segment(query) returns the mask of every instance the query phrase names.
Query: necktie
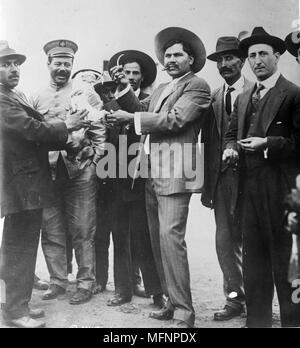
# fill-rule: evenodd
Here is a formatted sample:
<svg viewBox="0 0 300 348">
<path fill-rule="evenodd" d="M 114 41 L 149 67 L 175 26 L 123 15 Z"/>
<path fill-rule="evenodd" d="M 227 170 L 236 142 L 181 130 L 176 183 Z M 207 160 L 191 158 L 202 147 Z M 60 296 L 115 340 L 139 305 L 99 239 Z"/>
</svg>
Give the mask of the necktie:
<svg viewBox="0 0 300 348">
<path fill-rule="evenodd" d="M 260 92 L 264 89 L 265 89 L 265 86 L 261 84 L 258 84 L 257 88 L 253 94 L 252 97 L 252 104 L 255 110 L 256 111 L 257 111 L 258 105 L 261 98 L 261 96 Z"/>
<path fill-rule="evenodd" d="M 233 87 L 229 87 L 227 90 L 225 100 L 225 108 L 228 115 L 229 116 L 231 114 L 232 110 L 232 104 L 231 93 L 236 89 Z"/>
</svg>

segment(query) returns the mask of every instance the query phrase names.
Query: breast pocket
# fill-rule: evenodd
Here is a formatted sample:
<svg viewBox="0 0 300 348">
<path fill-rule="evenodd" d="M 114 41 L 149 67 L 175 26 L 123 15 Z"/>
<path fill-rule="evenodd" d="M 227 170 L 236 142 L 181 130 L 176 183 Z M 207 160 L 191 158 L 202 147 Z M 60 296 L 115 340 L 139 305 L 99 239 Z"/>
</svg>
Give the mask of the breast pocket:
<svg viewBox="0 0 300 348">
<path fill-rule="evenodd" d="M 13 161 L 12 166 L 12 171 L 14 175 L 20 175 L 34 173 L 38 171 L 39 171 L 40 167 L 38 160 L 35 158 L 28 158 L 30 159 L 15 160 Z"/>
</svg>

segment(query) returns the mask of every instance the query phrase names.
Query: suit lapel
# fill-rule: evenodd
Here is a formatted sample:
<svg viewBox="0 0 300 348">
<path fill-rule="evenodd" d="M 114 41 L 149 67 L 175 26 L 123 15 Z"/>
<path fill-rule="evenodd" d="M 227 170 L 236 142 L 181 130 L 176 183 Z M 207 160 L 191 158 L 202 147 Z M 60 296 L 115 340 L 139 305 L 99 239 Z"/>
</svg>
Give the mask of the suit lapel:
<svg viewBox="0 0 300 348">
<path fill-rule="evenodd" d="M 271 92 L 270 100 L 268 107 L 268 113 L 265 114 L 269 117 L 265 117 L 263 120 L 263 129 L 267 132 L 271 124 L 277 115 L 280 107 L 282 103 L 286 96 L 285 92 L 286 90 L 285 86 L 284 85 L 285 80 L 282 75 L 281 75 L 276 84 L 274 88 L 269 91 L 270 94 Z"/>
<path fill-rule="evenodd" d="M 251 97 L 252 93 L 253 93 L 254 87 L 250 89 L 249 89 L 244 93 L 240 95 L 239 104 L 238 115 L 239 119 L 238 124 L 239 125 L 238 130 L 238 139 L 241 139 L 243 136 L 243 132 L 245 125 L 246 116 L 247 110 Z"/>
<path fill-rule="evenodd" d="M 219 134 L 220 136 L 222 133 L 222 119 L 224 115 L 224 101 L 223 103 L 224 97 L 224 91 L 223 87 L 220 87 L 216 92 L 214 99 L 215 100 L 212 105 L 213 105 L 214 113 L 216 121 L 216 123 Z"/>
</svg>

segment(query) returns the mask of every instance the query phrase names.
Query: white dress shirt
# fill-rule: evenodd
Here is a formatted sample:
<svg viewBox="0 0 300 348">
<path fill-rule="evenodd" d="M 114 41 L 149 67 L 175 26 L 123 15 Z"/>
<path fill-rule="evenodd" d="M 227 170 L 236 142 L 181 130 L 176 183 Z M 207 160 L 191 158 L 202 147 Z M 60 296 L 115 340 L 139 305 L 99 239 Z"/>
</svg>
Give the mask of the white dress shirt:
<svg viewBox="0 0 300 348">
<path fill-rule="evenodd" d="M 262 85 L 265 87 L 264 89 L 260 91 L 261 98 L 263 98 L 268 92 L 271 89 L 275 86 L 280 76 L 280 72 L 277 71 L 271 76 L 265 80 L 263 81 L 257 81 L 257 85 Z"/>
<path fill-rule="evenodd" d="M 230 86 L 225 82 L 224 87 L 224 106 L 226 102 L 226 94 L 228 89 L 230 88 L 234 88 L 234 89 L 231 93 L 231 110 L 233 110 L 233 106 L 236 100 L 238 95 L 242 93 L 244 91 L 245 79 L 242 75 L 234 84 Z"/>
</svg>

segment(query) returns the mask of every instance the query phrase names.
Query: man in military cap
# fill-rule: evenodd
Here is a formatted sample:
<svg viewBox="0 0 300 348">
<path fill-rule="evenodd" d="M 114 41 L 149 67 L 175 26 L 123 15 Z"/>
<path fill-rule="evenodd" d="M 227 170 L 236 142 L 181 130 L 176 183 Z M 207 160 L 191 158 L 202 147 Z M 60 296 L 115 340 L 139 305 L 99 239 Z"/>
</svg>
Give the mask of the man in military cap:
<svg viewBox="0 0 300 348">
<path fill-rule="evenodd" d="M 71 151 L 54 152 L 50 154 L 50 163 L 56 190 L 56 205 L 52 208 L 45 210 L 44 215 L 42 237 L 42 245 L 50 276 L 50 288 L 44 295 L 43 299 L 48 300 L 65 293 L 67 282 L 66 234 L 72 235 L 72 243 L 75 253 L 78 266 L 77 283 L 77 292 L 70 300 L 70 304 L 78 304 L 86 302 L 91 298 L 92 290 L 95 280 L 95 260 L 94 239 L 96 228 L 96 189 L 97 185 L 96 176 L 96 165 L 102 150 L 101 145 L 104 141 L 103 132 L 103 126 L 93 123 L 93 129 L 87 130 L 84 142 L 74 143 L 75 148 Z M 50 85 L 45 89 L 33 95 L 31 101 L 35 109 L 42 113 L 48 122 L 59 119 L 64 120 L 72 104 L 72 83 L 70 79 L 75 54 L 78 48 L 76 44 L 69 40 L 54 40 L 44 45 L 44 50 L 48 58 L 48 67 L 50 74 Z"/>
<path fill-rule="evenodd" d="M 151 178 L 146 180 L 146 204 L 151 240 L 157 267 L 164 290 L 169 298 L 168 304 L 160 311 L 151 313 L 151 317 L 158 320 L 167 320 L 174 319 L 173 326 L 179 328 L 194 327 L 195 313 L 193 306 L 190 285 L 190 277 L 185 238 L 189 204 L 192 193 L 201 191 L 202 184 L 198 174 L 191 173 L 190 169 L 196 167 L 198 142 L 198 136 L 201 126 L 210 104 L 210 89 L 206 82 L 194 74 L 203 69 L 206 59 L 206 53 L 203 43 L 197 35 L 183 28 L 172 27 L 164 29 L 155 37 L 155 48 L 158 59 L 172 79 L 170 83 L 160 85 L 148 99 L 138 101 L 124 72 L 120 67 L 115 67 L 112 71 L 118 84 L 118 104 L 124 109 L 107 116 L 108 121 L 117 124 L 129 124 L 133 126 L 137 134 L 143 134 L 141 142 L 145 141 L 145 153 L 150 154 L 151 170 Z M 184 151 L 178 156 L 170 154 L 170 147 L 175 145 L 180 147 L 185 145 L 195 150 L 188 157 L 184 155 Z M 188 164 L 187 171 L 183 171 L 182 163 Z"/>
<path fill-rule="evenodd" d="M 245 60 L 242 53 L 239 49 L 239 38 L 230 36 L 218 38 L 215 52 L 207 57 L 211 61 L 215 62 L 220 74 L 224 80 L 224 84 L 212 93 L 212 103 L 211 116 L 207 120 L 202 136 L 205 141 L 205 181 L 202 197 L 203 204 L 214 209 L 216 225 L 216 249 L 220 266 L 223 273 L 223 286 L 226 302 L 224 309 L 215 313 L 214 319 L 218 321 L 227 320 L 239 315 L 244 311 L 245 303 L 242 274 L 242 240 L 240 230 L 238 225 L 239 221 L 237 208 L 238 184 L 238 174 L 236 170 L 222 164 L 222 154 L 224 147 L 224 138 L 229 125 L 230 115 L 235 101 L 238 95 L 254 85 L 242 75 L 242 70 Z"/>
<path fill-rule="evenodd" d="M 71 132 L 86 127 L 89 123 L 81 119 L 88 114 L 84 111 L 73 115 L 69 114 L 65 121 L 57 120 L 51 123 L 46 123 L 43 115 L 34 110 L 29 104 L 23 94 L 15 89 L 19 82 L 20 72 L 20 65 L 24 63 L 26 57 L 10 48 L 6 41 L 0 41 L 0 129 L 1 133 L 0 140 L 0 179 L 1 215 L 5 217 L 0 258 L 0 278 L 4 281 L 6 296 L 6 302 L 2 304 L 2 314 L 5 321 L 9 324 L 24 328 L 35 328 L 45 326 L 43 322 L 35 320 L 45 315 L 42 310 L 31 310 L 28 305 L 31 298 L 34 281 L 34 273 L 41 226 L 43 209 L 48 208 L 54 203 L 53 190 L 53 185 L 50 174 L 48 156 L 48 149 L 62 149 L 67 148 L 67 141 Z"/>
<path fill-rule="evenodd" d="M 293 302 L 293 290 L 288 280 L 288 271 L 291 252 L 292 236 L 284 230 L 285 211 L 284 200 L 287 195 L 295 185 L 295 179 L 300 170 L 300 88 L 284 78 L 278 70 L 278 64 L 281 56 L 286 50 L 285 42 L 281 39 L 268 33 L 261 27 L 256 27 L 250 36 L 242 40 L 239 47 L 248 57 L 249 64 L 256 77 L 257 81 L 254 87 L 239 95 L 235 103 L 228 132 L 225 139 L 226 148 L 223 155 L 223 159 L 226 164 L 238 165 L 241 172 L 242 186 L 242 211 L 241 226 L 243 238 L 243 272 L 247 311 L 247 327 L 272 327 L 272 303 L 275 284 L 277 291 L 280 309 L 281 325 L 285 327 L 300 326 L 300 305 Z"/>
</svg>

